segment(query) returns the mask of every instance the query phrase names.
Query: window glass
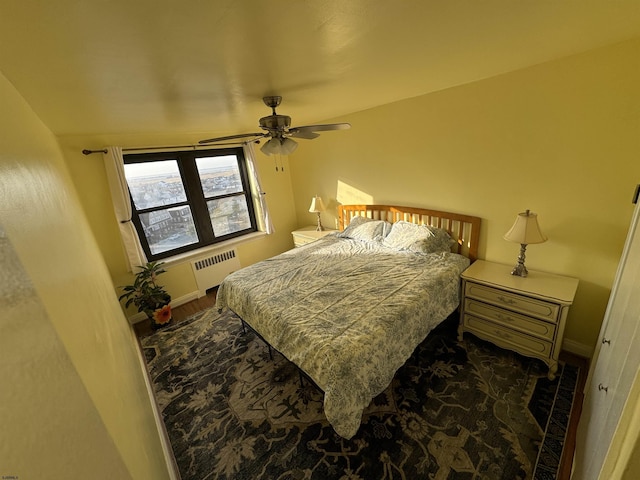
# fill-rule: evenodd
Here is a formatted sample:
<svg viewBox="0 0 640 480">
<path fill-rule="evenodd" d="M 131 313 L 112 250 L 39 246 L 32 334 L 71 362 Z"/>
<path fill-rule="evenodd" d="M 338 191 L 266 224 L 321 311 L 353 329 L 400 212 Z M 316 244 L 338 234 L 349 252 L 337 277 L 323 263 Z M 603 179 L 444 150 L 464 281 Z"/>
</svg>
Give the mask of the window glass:
<svg viewBox="0 0 640 480">
<path fill-rule="evenodd" d="M 176 160 L 167 160 L 128 164 L 124 165 L 126 177 L 132 199 L 137 209 L 145 209 L 165 205 L 173 204 L 186 201 L 185 189 Z"/>
<path fill-rule="evenodd" d="M 204 195 L 207 198 L 230 193 L 236 193 L 242 191 L 243 187 L 237 160 L 236 156 L 225 156 L 221 157 L 201 157 L 196 159 L 196 163 Z"/>
<path fill-rule="evenodd" d="M 228 235 L 229 234 L 251 228 L 251 218 L 246 203 L 242 197 L 229 197 L 220 199 L 207 201 L 210 219 L 216 236 Z"/>
<path fill-rule="evenodd" d="M 157 210 L 146 213 L 140 213 L 139 215 L 150 250 L 153 255 L 190 245 L 199 242 L 190 206 L 182 206 L 167 209 Z"/>
</svg>

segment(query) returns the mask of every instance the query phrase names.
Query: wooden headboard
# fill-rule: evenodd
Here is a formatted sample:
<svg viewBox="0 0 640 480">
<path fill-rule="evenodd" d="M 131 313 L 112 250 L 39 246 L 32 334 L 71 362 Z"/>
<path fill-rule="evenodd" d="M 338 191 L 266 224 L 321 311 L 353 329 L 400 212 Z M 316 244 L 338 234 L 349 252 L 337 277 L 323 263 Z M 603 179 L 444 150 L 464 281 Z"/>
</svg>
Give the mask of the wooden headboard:
<svg viewBox="0 0 640 480">
<path fill-rule="evenodd" d="M 384 205 L 340 205 L 338 209 L 339 217 L 339 227 L 340 231 L 344 230 L 354 216 L 360 215 L 377 220 L 384 220 L 392 223 L 402 220 L 421 225 L 428 225 L 445 229 L 457 241 L 457 247 L 452 250 L 469 258 L 472 262 L 477 260 L 481 221 L 480 217 L 471 216 L 448 212 L 411 207 Z"/>
</svg>

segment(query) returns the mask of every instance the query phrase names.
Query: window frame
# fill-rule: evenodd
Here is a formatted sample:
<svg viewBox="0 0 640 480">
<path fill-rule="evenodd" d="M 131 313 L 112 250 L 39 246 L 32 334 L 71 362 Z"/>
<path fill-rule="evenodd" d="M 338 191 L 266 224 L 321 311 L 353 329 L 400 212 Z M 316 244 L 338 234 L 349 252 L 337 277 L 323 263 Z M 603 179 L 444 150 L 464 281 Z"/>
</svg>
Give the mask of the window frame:
<svg viewBox="0 0 640 480">
<path fill-rule="evenodd" d="M 177 161 L 178 168 L 187 200 L 170 204 L 138 209 L 135 204 L 127 180 L 127 186 L 132 212 L 132 221 L 135 227 L 139 242 L 149 261 L 162 260 L 170 260 L 172 257 L 198 250 L 232 239 L 258 232 L 258 225 L 246 158 L 242 147 L 157 151 L 142 153 L 123 153 L 124 164 L 141 163 L 157 161 Z M 182 206 L 189 206 L 199 242 L 153 254 L 139 215 L 156 211 L 160 211 Z M 205 196 L 197 166 L 196 159 L 203 157 L 221 157 L 235 155 L 242 185 L 242 189 L 238 192 L 228 193 L 207 197 Z M 250 227 L 242 230 L 219 236 L 215 236 L 206 201 L 228 198 L 232 197 L 244 197 L 250 221 Z"/>
</svg>

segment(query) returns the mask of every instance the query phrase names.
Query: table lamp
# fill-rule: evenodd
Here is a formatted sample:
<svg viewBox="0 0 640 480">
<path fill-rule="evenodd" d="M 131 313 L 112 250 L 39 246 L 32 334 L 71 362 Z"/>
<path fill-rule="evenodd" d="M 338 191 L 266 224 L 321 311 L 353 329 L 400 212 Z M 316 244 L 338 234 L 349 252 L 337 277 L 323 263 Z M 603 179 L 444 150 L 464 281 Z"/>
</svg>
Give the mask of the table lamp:
<svg viewBox="0 0 640 480">
<path fill-rule="evenodd" d="M 527 209 L 525 212 L 519 213 L 514 224 L 508 232 L 504 235 L 503 239 L 520 244 L 521 246 L 516 265 L 510 274 L 518 276 L 526 277 L 528 272 L 525 266 L 525 251 L 528 244 L 544 243 L 548 239 L 541 232 L 537 219 L 537 214 L 531 212 Z"/>
<path fill-rule="evenodd" d="M 323 231 L 324 229 L 321 223 L 321 212 L 325 210 L 325 208 L 322 199 L 318 196 L 314 196 L 310 205 L 309 212 L 313 213 L 317 213 L 317 226 L 316 231 Z"/>
</svg>

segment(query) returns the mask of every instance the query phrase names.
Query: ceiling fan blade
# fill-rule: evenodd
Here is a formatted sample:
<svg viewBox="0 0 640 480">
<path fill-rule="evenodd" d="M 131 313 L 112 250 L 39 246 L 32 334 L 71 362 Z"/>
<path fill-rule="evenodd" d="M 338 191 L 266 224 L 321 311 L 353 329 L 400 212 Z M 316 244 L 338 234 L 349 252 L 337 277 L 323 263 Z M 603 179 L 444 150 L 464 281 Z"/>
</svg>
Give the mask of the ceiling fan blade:
<svg viewBox="0 0 640 480">
<path fill-rule="evenodd" d="M 260 132 L 258 133 L 252 133 L 233 135 L 202 140 L 197 143 L 202 144 L 206 144 L 222 142 L 232 140 L 243 138 L 247 138 L 251 137 L 262 138 L 269 135 Z"/>
<path fill-rule="evenodd" d="M 288 136 L 296 138 L 309 139 L 313 139 L 319 137 L 320 135 L 310 130 L 301 130 L 297 128 L 291 128 L 290 130 L 289 128 Z"/>
<path fill-rule="evenodd" d="M 311 125 L 291 128 L 289 132 L 308 131 L 313 132 L 322 131 L 339 130 L 343 130 L 350 129 L 351 125 L 348 123 L 338 123 L 332 124 Z"/>
</svg>

